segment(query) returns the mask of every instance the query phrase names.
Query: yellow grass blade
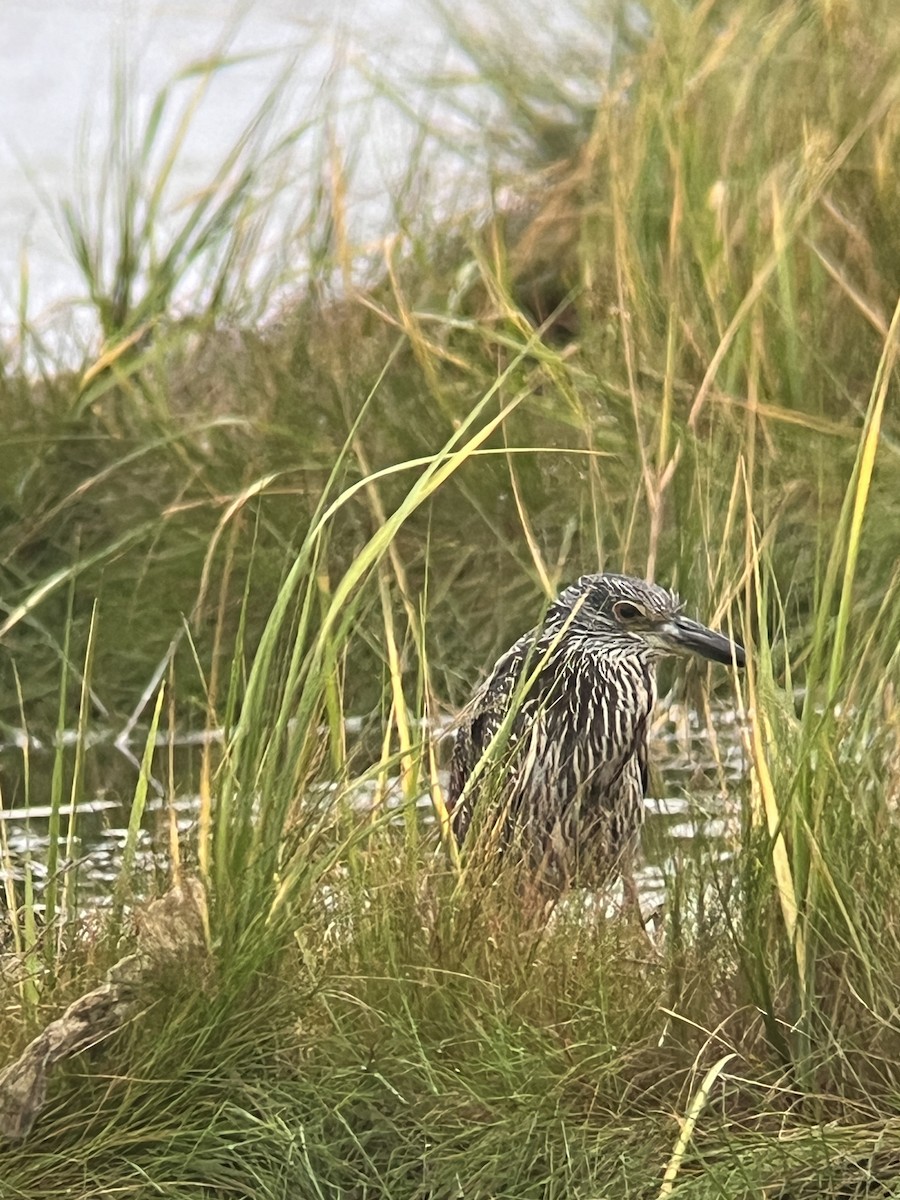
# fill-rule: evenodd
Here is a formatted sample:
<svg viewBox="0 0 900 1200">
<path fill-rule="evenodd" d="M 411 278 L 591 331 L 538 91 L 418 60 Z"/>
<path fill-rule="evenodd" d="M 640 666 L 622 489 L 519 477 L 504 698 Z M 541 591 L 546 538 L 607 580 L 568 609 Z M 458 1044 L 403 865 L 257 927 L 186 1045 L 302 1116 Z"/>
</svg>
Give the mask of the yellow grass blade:
<svg viewBox="0 0 900 1200">
<path fill-rule="evenodd" d="M 900 327 L 900 299 L 898 299 L 878 365 L 855 470 L 855 488 L 834 643 L 829 671 L 828 688 L 830 697 L 836 693 L 843 665 L 852 601 L 853 584 L 859 552 L 862 526 L 867 506 L 878 448 L 885 404 L 898 353 L 898 331 Z"/>
<path fill-rule="evenodd" d="M 716 1062 L 706 1073 L 698 1089 L 692 1098 L 664 1174 L 662 1183 L 658 1194 L 659 1200 L 672 1194 L 680 1168 L 683 1162 L 698 1120 L 708 1100 L 713 1085 L 729 1062 L 735 1057 L 735 1053 L 729 1053 Z"/>
</svg>

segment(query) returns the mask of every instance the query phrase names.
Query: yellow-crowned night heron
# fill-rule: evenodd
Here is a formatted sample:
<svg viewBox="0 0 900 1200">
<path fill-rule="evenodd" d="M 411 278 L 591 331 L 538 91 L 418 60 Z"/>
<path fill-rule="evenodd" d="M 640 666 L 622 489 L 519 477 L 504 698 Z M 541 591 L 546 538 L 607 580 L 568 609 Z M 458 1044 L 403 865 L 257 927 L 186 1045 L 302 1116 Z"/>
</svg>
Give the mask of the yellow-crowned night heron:
<svg viewBox="0 0 900 1200">
<path fill-rule="evenodd" d="M 461 841 L 474 823 L 499 848 L 518 847 L 543 883 L 557 889 L 572 882 L 597 883 L 610 875 L 633 846 L 642 823 L 647 777 L 647 730 L 656 697 L 655 667 L 661 656 L 692 653 L 720 663 L 744 666 L 744 648 L 683 615 L 677 595 L 651 583 L 618 574 L 585 575 L 556 598 L 541 625 L 518 640 L 499 660 L 463 715 L 452 758 L 448 799 L 455 835 Z"/>
</svg>

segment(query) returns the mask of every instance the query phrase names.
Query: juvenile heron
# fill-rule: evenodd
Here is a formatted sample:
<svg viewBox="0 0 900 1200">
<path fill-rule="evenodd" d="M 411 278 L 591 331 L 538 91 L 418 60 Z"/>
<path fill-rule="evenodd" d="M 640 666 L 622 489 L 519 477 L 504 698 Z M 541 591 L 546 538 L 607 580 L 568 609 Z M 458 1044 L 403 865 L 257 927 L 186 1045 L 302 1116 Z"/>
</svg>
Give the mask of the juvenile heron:
<svg viewBox="0 0 900 1200">
<path fill-rule="evenodd" d="M 632 848 L 641 827 L 648 776 L 647 730 L 656 698 L 655 664 L 665 655 L 691 654 L 740 668 L 745 663 L 743 647 L 684 615 L 677 595 L 654 584 L 618 574 L 586 574 L 556 597 L 541 625 L 523 636 L 502 655 L 464 713 L 452 756 L 448 800 L 456 839 L 463 840 L 473 823 L 500 848 L 516 847 L 536 871 L 540 882 L 561 889 L 570 883 L 598 883 L 609 877 Z M 489 813 L 479 807 L 482 801 L 491 806 Z"/>
</svg>

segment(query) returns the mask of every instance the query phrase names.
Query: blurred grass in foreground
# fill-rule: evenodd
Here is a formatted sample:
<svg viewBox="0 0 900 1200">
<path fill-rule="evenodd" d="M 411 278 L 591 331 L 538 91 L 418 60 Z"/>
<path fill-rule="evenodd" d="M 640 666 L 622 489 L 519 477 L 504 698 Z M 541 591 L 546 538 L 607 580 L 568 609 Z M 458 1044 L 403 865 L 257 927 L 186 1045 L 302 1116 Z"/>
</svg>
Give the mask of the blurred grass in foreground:
<svg viewBox="0 0 900 1200">
<path fill-rule="evenodd" d="M 99 712 L 126 713 L 182 628 L 182 643 L 164 672 L 175 720 L 225 726 L 226 750 L 204 761 L 197 834 L 171 838 L 173 882 L 197 871 L 206 889 L 205 948 L 142 980 L 137 1014 L 124 1031 L 64 1067 L 30 1136 L 3 1149 L 3 1197 L 80 1196 L 846 1197 L 892 1193 L 900 1184 L 900 979 L 898 437 L 896 398 L 900 35 L 889 5 L 654 3 L 596 15 L 597 60 L 539 48 L 520 27 L 491 40 L 447 18 L 475 76 L 493 88 L 497 126 L 518 165 L 496 183 L 516 193 L 488 222 L 410 211 L 379 262 L 362 263 L 347 234 L 341 154 L 325 142 L 318 164 L 315 271 L 276 324 L 239 328 L 224 299 L 261 251 L 257 236 L 235 243 L 234 205 L 263 203 L 249 185 L 287 135 L 240 143 L 245 191 L 225 171 L 196 215 L 204 247 L 227 245 L 210 302 L 176 321 L 168 310 L 180 252 L 129 259 L 125 247 L 155 244 L 130 207 L 156 193 L 143 150 L 121 170 L 121 252 L 104 278 L 90 225 L 69 208 L 69 226 L 107 341 L 79 373 L 4 374 L 3 569 L 8 720 L 64 729 L 77 711 L 80 743 Z M 562 906 L 549 923 L 533 921 L 507 873 L 454 853 L 418 822 L 414 798 L 428 789 L 442 818 L 436 756 L 419 720 L 445 714 L 560 582 L 597 565 L 651 573 L 679 587 L 696 611 L 741 632 L 754 661 L 737 702 L 747 716 L 748 780 L 741 845 L 724 861 L 699 848 L 672 874 L 659 949 L 619 917 Z M 134 943 L 127 852 L 109 920 L 78 918 L 76 879 L 52 849 L 43 928 L 31 867 L 5 890 L 11 920 L 0 1037 L 7 1059 Z M 60 834 L 83 781 L 60 762 L 50 796 Z M 349 755 L 343 717 L 365 713 L 380 752 Z M 401 809 L 383 803 L 390 779 L 399 780 Z M 354 799 L 365 784 L 377 802 L 361 815 Z M 147 780 L 135 791 L 134 836 Z"/>
</svg>

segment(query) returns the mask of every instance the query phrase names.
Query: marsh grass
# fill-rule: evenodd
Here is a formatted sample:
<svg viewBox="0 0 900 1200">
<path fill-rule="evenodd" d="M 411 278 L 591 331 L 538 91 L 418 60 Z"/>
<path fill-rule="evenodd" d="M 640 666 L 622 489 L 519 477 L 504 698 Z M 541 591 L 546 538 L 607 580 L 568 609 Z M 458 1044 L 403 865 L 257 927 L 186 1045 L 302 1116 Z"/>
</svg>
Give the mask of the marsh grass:
<svg viewBox="0 0 900 1200">
<path fill-rule="evenodd" d="M 272 327 L 229 329 L 227 298 L 251 278 L 269 163 L 295 136 L 264 124 L 279 106 L 273 91 L 197 210 L 154 228 L 185 121 L 169 144 L 156 143 L 168 90 L 140 138 L 110 142 L 112 225 L 89 199 L 66 218 L 106 339 L 81 372 L 2 380 L 16 452 L 8 451 L 3 540 L 10 722 L 76 728 L 80 754 L 93 721 L 131 712 L 140 693 L 153 713 L 110 917 L 85 916 L 72 859 L 84 758 L 54 760 L 47 863 L 20 863 L 1 842 L 11 937 L 4 964 L 0 1043 L 9 1058 L 140 938 L 132 859 L 161 722 L 201 721 L 228 734 L 201 758 L 197 829 L 179 836 L 171 806 L 165 830 L 174 882 L 196 873 L 207 894 L 203 953 L 155 966 L 127 1029 L 63 1066 L 32 1134 L 3 1150 L 2 1197 L 198 1196 L 311 1197 L 843 1197 L 892 1194 L 900 1181 L 900 906 L 897 509 L 896 286 L 900 228 L 894 206 L 898 42 L 891 6 L 652 4 L 643 22 L 612 5 L 598 26 L 604 87 L 585 69 L 492 44 L 455 18 L 450 25 L 515 152 L 518 206 L 486 222 L 410 214 L 379 266 L 357 261 L 337 160 L 331 158 L 331 267 L 344 291 L 310 286 Z M 449 837 L 435 725 L 463 702 L 475 678 L 566 579 L 598 563 L 674 582 L 697 612 L 737 633 L 751 652 L 746 679 L 689 679 L 690 700 L 714 680 L 743 719 L 746 765 L 741 837 L 729 856 L 700 840 L 669 867 L 662 929 L 654 944 L 612 904 L 573 895 L 548 915 L 523 899 L 521 872 Z M 187 325 L 168 311 L 180 281 L 205 254 L 219 283 Z M 15 799 L 34 789 L 27 749 Z M 364 736 L 351 745 L 346 719 L 363 714 Z"/>
</svg>

